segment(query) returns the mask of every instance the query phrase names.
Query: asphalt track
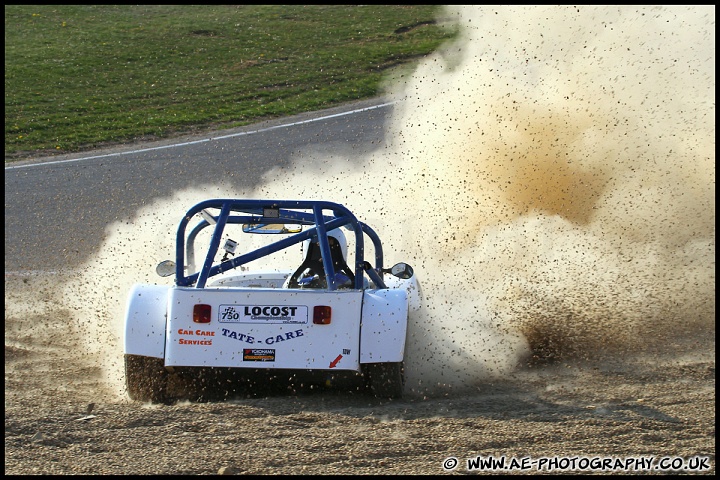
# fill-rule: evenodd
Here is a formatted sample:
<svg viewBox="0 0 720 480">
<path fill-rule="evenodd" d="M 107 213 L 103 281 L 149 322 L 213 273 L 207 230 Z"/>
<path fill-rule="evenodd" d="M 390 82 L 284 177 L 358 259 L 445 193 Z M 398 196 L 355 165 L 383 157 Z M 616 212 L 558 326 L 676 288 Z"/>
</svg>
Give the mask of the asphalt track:
<svg viewBox="0 0 720 480">
<path fill-rule="evenodd" d="M 105 226 L 115 221 L 130 218 L 139 207 L 159 197 L 165 197 L 178 190 L 222 183 L 232 187 L 247 188 L 257 185 L 269 170 L 289 163 L 292 156 L 309 148 L 351 161 L 383 145 L 386 123 L 393 106 L 379 98 L 345 106 L 247 126 L 242 128 L 149 143 L 137 143 L 98 151 L 5 163 L 5 271 L 55 271 L 75 268 L 87 260 L 103 242 Z M 321 168 L 308 163 L 307 168 Z"/>
</svg>

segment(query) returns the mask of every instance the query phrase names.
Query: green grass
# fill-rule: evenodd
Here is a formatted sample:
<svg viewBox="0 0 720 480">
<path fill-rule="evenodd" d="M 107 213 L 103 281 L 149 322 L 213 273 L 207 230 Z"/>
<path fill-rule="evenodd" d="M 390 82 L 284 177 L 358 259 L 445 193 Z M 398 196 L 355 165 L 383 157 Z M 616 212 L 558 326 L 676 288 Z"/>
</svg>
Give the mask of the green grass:
<svg viewBox="0 0 720 480">
<path fill-rule="evenodd" d="M 5 5 L 5 162 L 30 155 L 71 152 L 140 139 L 159 138 L 212 128 L 231 128 L 270 118 L 317 110 L 379 95 L 380 86 L 388 68 L 399 68 L 433 51 L 456 33 L 434 23 L 439 6 L 348 5 L 310 6 L 162 6 L 106 5 L 74 6 L 52 5 Z"/>
</svg>

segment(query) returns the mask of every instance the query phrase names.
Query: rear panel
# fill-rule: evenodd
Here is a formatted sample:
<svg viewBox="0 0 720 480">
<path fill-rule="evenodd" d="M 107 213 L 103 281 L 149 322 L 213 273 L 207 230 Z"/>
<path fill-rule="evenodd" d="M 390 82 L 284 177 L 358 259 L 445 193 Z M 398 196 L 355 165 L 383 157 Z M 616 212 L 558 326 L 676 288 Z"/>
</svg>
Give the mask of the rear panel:
<svg viewBox="0 0 720 480">
<path fill-rule="evenodd" d="M 172 288 L 170 292 L 166 342 L 166 366 L 211 366 L 216 367 L 350 370 L 359 371 L 360 322 L 363 291 L 332 291 L 243 288 L 220 288 L 214 289 Z M 319 309 L 315 313 L 315 307 L 330 307 L 330 323 L 319 324 L 317 314 L 327 313 L 327 309 Z M 200 318 L 194 319 L 195 305 L 206 305 L 198 308 Z"/>
</svg>

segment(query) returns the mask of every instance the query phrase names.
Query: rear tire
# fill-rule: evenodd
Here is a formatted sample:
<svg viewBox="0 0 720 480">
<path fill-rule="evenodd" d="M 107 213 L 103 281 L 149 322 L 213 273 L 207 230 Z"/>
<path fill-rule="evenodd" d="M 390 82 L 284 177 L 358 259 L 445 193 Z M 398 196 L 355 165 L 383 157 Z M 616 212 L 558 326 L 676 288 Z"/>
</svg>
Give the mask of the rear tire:
<svg viewBox="0 0 720 480">
<path fill-rule="evenodd" d="M 126 385 L 129 397 L 133 400 L 156 403 L 164 403 L 167 399 L 168 373 L 164 366 L 164 359 L 144 356 L 125 354 L 125 371 Z"/>
<path fill-rule="evenodd" d="M 399 399 L 403 397 L 404 383 L 404 369 L 403 362 L 389 362 L 387 363 L 378 363 L 364 364 L 363 369 L 368 381 L 369 386 L 373 394 L 379 398 Z"/>
</svg>

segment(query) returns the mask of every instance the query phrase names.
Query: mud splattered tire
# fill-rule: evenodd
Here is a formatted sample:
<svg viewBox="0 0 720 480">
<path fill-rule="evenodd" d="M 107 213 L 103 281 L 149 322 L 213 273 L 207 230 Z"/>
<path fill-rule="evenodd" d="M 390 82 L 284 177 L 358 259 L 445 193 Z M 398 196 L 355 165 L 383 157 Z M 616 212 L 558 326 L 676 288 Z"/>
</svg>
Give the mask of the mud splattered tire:
<svg viewBox="0 0 720 480">
<path fill-rule="evenodd" d="M 129 397 L 133 400 L 156 403 L 164 403 L 167 399 L 167 395 L 168 373 L 164 367 L 164 360 L 159 358 L 125 354 L 125 371 L 126 385 Z"/>
<path fill-rule="evenodd" d="M 393 362 L 389 363 L 375 363 L 363 365 L 363 371 L 373 395 L 379 398 L 397 399 L 402 398 L 404 387 L 404 368 L 402 362 Z"/>
</svg>

